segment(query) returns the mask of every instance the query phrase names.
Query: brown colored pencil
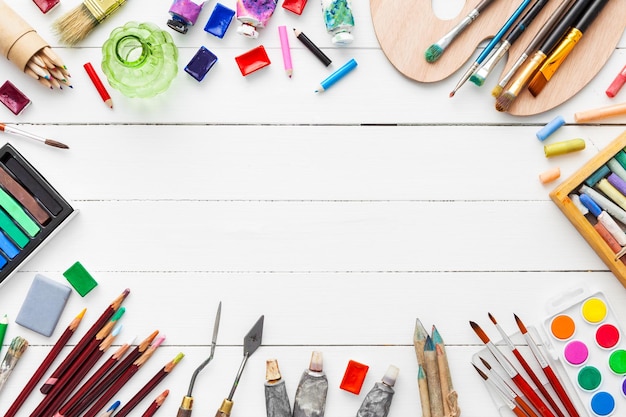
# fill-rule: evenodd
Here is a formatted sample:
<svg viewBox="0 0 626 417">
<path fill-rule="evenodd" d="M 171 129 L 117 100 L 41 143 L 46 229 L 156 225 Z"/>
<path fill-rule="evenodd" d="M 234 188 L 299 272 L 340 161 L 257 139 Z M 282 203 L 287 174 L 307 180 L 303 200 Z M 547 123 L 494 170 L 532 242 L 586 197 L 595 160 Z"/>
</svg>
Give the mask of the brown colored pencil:
<svg viewBox="0 0 626 417">
<path fill-rule="evenodd" d="M 79 385 L 81 381 L 110 346 L 121 329 L 121 325 L 117 325 L 111 332 L 106 325 L 103 329 L 107 334 L 95 350 L 91 351 L 87 349 L 76 359 L 67 371 L 57 382 L 54 386 L 30 415 L 30 417 L 40 417 L 54 414 L 75 388 Z"/>
<path fill-rule="evenodd" d="M 184 353 L 179 353 L 176 357 L 169 362 L 152 377 L 122 408 L 116 413 L 116 417 L 125 417 L 169 374 L 180 361 L 184 357 Z"/>
<path fill-rule="evenodd" d="M 56 413 L 55 417 L 64 415 L 74 407 L 91 388 L 95 383 L 101 379 L 117 364 L 120 362 L 132 344 L 126 343 L 121 346 L 99 367 L 97 371 L 93 373 L 89 379 L 62 405 Z"/>
<path fill-rule="evenodd" d="M 162 393 L 153 401 L 142 415 L 141 417 L 152 417 L 161 406 L 169 394 L 169 390 L 166 390 Z"/>
<path fill-rule="evenodd" d="M 126 289 L 107 307 L 101 315 L 61 363 L 53 372 L 40 389 L 43 394 L 47 394 L 56 383 L 59 378 L 63 375 L 80 354 L 92 341 L 95 336 L 110 319 L 120 307 L 122 303 L 128 295 L 130 290 Z"/>
<path fill-rule="evenodd" d="M 150 358 L 164 340 L 164 337 L 159 337 L 154 342 L 130 367 L 126 369 L 122 375 L 114 381 L 104 393 L 91 406 L 83 415 L 83 417 L 96 417 L 97 415 L 113 397 L 137 372 Z"/>
<path fill-rule="evenodd" d="M 74 333 L 84 316 L 86 309 L 83 309 L 72 321 L 61 335 L 55 344 L 19 394 L 5 414 L 5 417 L 14 417 L 44 374 L 49 368 L 60 352 Z"/>
<path fill-rule="evenodd" d="M 153 340 L 157 335 L 159 331 L 155 331 L 138 345 L 100 381 L 94 381 L 94 384 L 77 404 L 64 414 L 65 417 L 72 417 L 81 415 L 95 400 L 113 384 L 115 380 L 121 376 L 130 366 L 148 350 Z"/>
</svg>

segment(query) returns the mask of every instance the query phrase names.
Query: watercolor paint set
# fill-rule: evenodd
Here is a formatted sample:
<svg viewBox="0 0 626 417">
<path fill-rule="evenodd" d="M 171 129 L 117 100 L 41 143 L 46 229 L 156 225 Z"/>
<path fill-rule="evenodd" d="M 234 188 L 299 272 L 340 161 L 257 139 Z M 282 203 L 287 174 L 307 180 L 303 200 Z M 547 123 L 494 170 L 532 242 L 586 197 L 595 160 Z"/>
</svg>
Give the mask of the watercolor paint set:
<svg viewBox="0 0 626 417">
<path fill-rule="evenodd" d="M 8 278 L 63 226 L 78 213 L 47 181 L 11 144 L 6 144 L 0 148 L 0 284 Z"/>
<path fill-rule="evenodd" d="M 626 237 L 624 230 L 626 222 L 626 130 L 569 178 L 563 182 L 550 193 L 550 197 L 623 285 L 626 287 Z"/>
<path fill-rule="evenodd" d="M 549 303 L 550 316 L 543 323 L 546 336 L 546 347 L 562 364 L 564 370 L 578 397 L 590 416 L 626 416 L 626 345 L 617 316 L 602 292 L 589 293 L 586 289 L 579 288 L 553 299 Z"/>
</svg>

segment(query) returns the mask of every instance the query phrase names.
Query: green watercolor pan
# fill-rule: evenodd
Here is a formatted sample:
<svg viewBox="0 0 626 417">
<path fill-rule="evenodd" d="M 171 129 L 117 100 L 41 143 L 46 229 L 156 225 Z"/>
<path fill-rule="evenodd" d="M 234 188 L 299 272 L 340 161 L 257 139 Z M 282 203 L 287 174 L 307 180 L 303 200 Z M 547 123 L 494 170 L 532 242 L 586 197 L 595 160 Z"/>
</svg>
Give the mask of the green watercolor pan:
<svg viewBox="0 0 626 417">
<path fill-rule="evenodd" d="M 8 278 L 76 214 L 78 213 L 20 153 L 11 144 L 6 144 L 0 148 L 0 284 Z"/>
</svg>

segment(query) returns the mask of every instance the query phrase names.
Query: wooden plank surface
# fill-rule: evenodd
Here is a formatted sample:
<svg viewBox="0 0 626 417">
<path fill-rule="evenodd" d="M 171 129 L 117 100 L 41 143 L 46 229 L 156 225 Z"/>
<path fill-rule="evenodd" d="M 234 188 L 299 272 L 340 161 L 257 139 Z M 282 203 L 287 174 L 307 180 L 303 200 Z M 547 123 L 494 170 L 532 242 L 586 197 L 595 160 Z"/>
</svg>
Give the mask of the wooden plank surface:
<svg viewBox="0 0 626 417">
<path fill-rule="evenodd" d="M 477 320 L 495 340 L 499 339 L 486 314 L 491 311 L 508 331 L 515 332 L 513 312 L 538 328 L 547 314 L 546 301 L 573 286 L 586 286 L 605 291 L 619 317 L 626 317 L 625 290 L 549 198 L 548 193 L 625 130 L 623 116 L 596 124 L 576 125 L 574 112 L 624 100 L 623 92 L 611 101 L 603 92 L 626 61 L 626 39 L 624 35 L 604 68 L 578 95 L 552 111 L 526 118 L 495 112 L 489 91 L 467 85 L 452 100 L 447 97 L 454 80 L 428 84 L 413 82 L 394 69 L 377 43 L 367 2 L 354 1 L 355 41 L 349 48 L 333 47 L 324 28 L 318 3 L 310 1 L 301 17 L 280 8 L 256 41 L 235 34 L 235 21 L 222 41 L 201 30 L 215 2 L 207 2 L 196 26 L 186 35 L 172 34 L 180 50 L 180 72 L 167 92 L 149 100 L 128 99 L 113 89 L 114 111 L 103 105 L 82 69 L 83 62 L 99 63 L 101 45 L 113 28 L 131 20 L 152 21 L 165 28 L 170 1 L 131 0 L 74 49 L 59 45 L 49 28 L 54 19 L 77 4 L 66 1 L 45 16 L 30 2 L 9 1 L 56 49 L 70 67 L 75 89 L 49 92 L 5 61 L 0 61 L 0 80 L 10 79 L 34 101 L 19 117 L 0 107 L 0 120 L 71 145 L 66 152 L 3 134 L 79 211 L 78 215 L 9 280 L 0 286 L 0 314 L 7 313 L 11 321 L 0 357 L 12 337 L 22 335 L 32 343 L 0 394 L 0 413 L 6 409 L 69 321 L 85 306 L 89 324 L 123 288 L 131 288 L 118 345 L 135 337 L 142 338 L 157 328 L 167 340 L 116 399 L 127 401 L 153 374 L 180 351 L 186 357 L 135 412 L 138 416 L 159 391 L 172 391 L 157 415 L 175 415 L 194 368 L 208 356 L 214 313 L 220 300 L 224 306 L 215 359 L 199 376 L 194 391 L 194 416 L 214 413 L 227 395 L 241 361 L 243 337 L 261 313 L 266 316 L 263 345 L 248 362 L 235 396 L 232 417 L 266 416 L 263 391 L 265 359 L 277 358 L 291 398 L 312 351 L 321 349 L 330 384 L 326 417 L 355 415 L 366 393 L 392 363 L 401 369 L 389 416 L 420 416 L 412 335 L 416 317 L 429 327 L 435 323 L 445 340 L 463 417 L 501 416 L 469 362 L 482 346 L 467 321 Z M 36 272 L 65 284 L 62 272 L 78 259 L 100 283 L 87 297 L 72 293 L 54 334 L 48 338 L 21 327 L 13 321 Z M 333 58 L 335 68 L 354 56 L 359 68 L 324 94 L 313 94 L 314 87 L 330 73 L 292 36 L 294 78 L 288 79 L 283 72 L 277 28 L 281 24 L 301 29 Z M 546 160 L 535 132 L 559 113 L 568 121 L 546 143 L 580 137 L 587 141 L 584 151 Z M 201 44 L 214 51 L 220 60 L 201 84 L 181 70 Z M 241 77 L 233 58 L 259 44 L 266 46 L 272 65 L 248 77 Z M 371 366 L 360 396 L 338 388 L 349 359 Z M 555 166 L 560 166 L 563 175 L 555 184 L 541 185 L 537 174 Z M 28 415 L 42 397 L 33 394 L 19 415 Z M 449 2 L 435 5 L 449 12 L 455 5 Z"/>
</svg>

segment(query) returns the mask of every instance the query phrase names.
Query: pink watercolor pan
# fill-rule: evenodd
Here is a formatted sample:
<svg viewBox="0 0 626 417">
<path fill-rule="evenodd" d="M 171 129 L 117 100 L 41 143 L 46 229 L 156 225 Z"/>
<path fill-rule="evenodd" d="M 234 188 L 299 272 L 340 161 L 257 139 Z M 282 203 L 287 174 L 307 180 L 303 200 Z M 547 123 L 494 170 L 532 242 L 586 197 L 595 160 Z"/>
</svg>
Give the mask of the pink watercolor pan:
<svg viewBox="0 0 626 417">
<path fill-rule="evenodd" d="M 588 415 L 593 417 L 626 416 L 626 347 L 619 322 L 605 295 L 601 292 L 593 293 L 581 288 L 577 288 L 550 301 L 549 309 L 552 314 L 544 320 L 544 330 L 547 336 L 545 340 L 546 347 L 561 364 L 560 369 L 571 383 L 571 387 Z"/>
</svg>

